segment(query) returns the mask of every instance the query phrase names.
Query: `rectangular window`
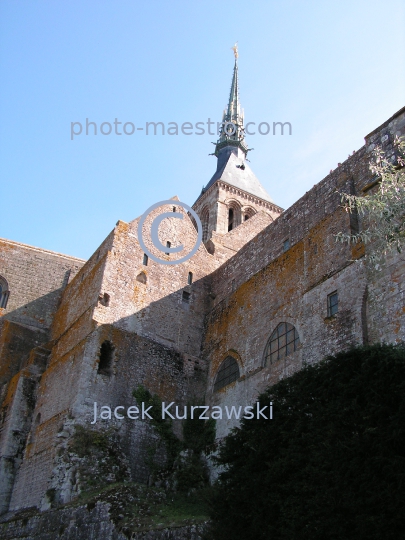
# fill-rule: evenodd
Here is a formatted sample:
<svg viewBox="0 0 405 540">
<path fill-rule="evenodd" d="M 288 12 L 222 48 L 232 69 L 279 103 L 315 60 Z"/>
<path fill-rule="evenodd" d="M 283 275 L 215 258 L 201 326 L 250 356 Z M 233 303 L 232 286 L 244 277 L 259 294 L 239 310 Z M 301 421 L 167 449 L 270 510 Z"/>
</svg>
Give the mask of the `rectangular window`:
<svg viewBox="0 0 405 540">
<path fill-rule="evenodd" d="M 147 266 L 148 264 L 148 255 L 144 254 L 143 259 L 143 265 Z"/>
<path fill-rule="evenodd" d="M 288 239 L 284 241 L 283 246 L 283 251 L 286 252 L 290 247 L 290 243 L 289 239 Z"/>
<path fill-rule="evenodd" d="M 182 302 L 186 303 L 190 303 L 190 293 L 186 291 L 183 291 L 182 296 Z"/>
<path fill-rule="evenodd" d="M 337 291 L 335 291 L 327 296 L 327 309 L 328 317 L 330 317 L 334 315 L 338 312 L 338 295 Z"/>
</svg>

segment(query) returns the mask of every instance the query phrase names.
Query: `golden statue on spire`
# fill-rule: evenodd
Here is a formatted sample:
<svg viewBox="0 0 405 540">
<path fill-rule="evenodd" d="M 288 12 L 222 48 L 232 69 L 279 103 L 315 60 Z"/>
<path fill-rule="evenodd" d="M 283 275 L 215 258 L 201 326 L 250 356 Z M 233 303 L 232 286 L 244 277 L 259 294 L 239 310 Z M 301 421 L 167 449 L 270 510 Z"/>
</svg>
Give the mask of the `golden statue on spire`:
<svg viewBox="0 0 405 540">
<path fill-rule="evenodd" d="M 234 53 L 235 59 L 239 58 L 238 57 L 238 42 L 236 42 L 234 46 L 233 45 L 232 49 Z"/>
</svg>

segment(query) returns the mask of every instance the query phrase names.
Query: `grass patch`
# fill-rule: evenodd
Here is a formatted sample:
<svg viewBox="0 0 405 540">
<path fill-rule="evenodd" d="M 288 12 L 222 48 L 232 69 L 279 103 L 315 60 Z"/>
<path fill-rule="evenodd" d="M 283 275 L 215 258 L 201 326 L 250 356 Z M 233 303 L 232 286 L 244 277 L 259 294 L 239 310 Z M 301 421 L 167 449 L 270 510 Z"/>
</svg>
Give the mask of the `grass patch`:
<svg viewBox="0 0 405 540">
<path fill-rule="evenodd" d="M 110 515 L 115 524 L 125 533 L 144 531 L 173 527 L 177 527 L 200 523 L 208 520 L 208 492 L 211 488 L 206 488 L 193 492 L 188 496 L 184 493 L 166 493 L 163 489 L 135 483 L 117 483 L 100 490 L 94 490 L 82 493 L 79 498 L 75 501 L 75 505 L 86 505 L 90 512 L 98 502 L 110 504 Z"/>
</svg>

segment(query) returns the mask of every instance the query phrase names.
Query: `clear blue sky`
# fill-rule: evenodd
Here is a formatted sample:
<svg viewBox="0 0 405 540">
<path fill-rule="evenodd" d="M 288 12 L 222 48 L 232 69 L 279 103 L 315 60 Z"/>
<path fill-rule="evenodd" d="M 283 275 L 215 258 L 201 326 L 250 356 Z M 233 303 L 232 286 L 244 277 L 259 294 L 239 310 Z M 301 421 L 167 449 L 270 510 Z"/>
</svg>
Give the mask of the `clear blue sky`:
<svg viewBox="0 0 405 540">
<path fill-rule="evenodd" d="M 2 0 L 0 7 L 0 128 L 1 132 L 0 159 L 1 189 L 0 236 L 87 259 L 119 220 L 131 221 L 155 202 L 175 195 L 191 206 L 216 169 L 216 158 L 212 156 L 214 135 L 147 136 L 139 131 L 131 136 L 80 136 L 70 140 L 70 122 L 112 122 L 116 119 L 143 127 L 147 121 L 178 122 L 219 121 L 228 97 L 233 67 L 232 44 L 239 42 L 240 97 L 247 121 L 264 122 L 289 121 L 293 129 L 292 136 L 247 136 L 252 169 L 277 204 L 286 209 L 365 142 L 363 137 L 405 105 L 405 20 L 403 0 L 275 1 L 219 1 L 57 0 Z"/>
</svg>

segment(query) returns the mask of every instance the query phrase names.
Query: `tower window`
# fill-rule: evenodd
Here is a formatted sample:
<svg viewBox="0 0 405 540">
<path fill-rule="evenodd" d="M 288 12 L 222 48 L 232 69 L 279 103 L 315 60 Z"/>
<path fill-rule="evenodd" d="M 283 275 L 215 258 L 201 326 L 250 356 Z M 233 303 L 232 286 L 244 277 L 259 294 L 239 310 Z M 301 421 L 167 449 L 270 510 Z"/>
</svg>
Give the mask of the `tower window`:
<svg viewBox="0 0 405 540">
<path fill-rule="evenodd" d="M 276 361 L 283 358 L 296 351 L 300 342 L 298 332 L 292 324 L 285 322 L 278 325 L 271 335 L 266 347 L 265 354 L 265 365 L 271 365 Z"/>
<path fill-rule="evenodd" d="M 239 367 L 237 361 L 231 356 L 227 356 L 221 365 L 217 373 L 214 386 L 214 392 L 215 392 L 228 385 L 240 377 Z"/>
<path fill-rule="evenodd" d="M 143 256 L 143 265 L 147 266 L 148 264 L 148 256 L 149 255 L 145 254 Z"/>
<path fill-rule="evenodd" d="M 176 206 L 173 206 L 173 212 L 176 212 Z"/>
<path fill-rule="evenodd" d="M 189 292 L 185 291 L 183 291 L 182 296 L 182 302 L 189 304 L 190 302 L 190 296 L 191 296 Z"/>
<path fill-rule="evenodd" d="M 167 241 L 166 243 L 166 247 L 169 248 L 171 247 L 171 242 Z M 168 255 L 171 253 L 167 252 L 164 254 Z"/>
<path fill-rule="evenodd" d="M 191 285 L 193 280 L 193 274 L 194 273 L 190 272 L 188 274 L 188 285 Z"/>
<path fill-rule="evenodd" d="M 228 212 L 228 232 L 232 230 L 234 225 L 234 212 L 232 208 L 230 208 Z"/>
<path fill-rule="evenodd" d="M 283 251 L 286 252 L 290 247 L 290 240 L 288 239 L 284 241 L 283 246 Z"/>
<path fill-rule="evenodd" d="M 327 296 L 327 309 L 328 317 L 330 317 L 334 315 L 338 312 L 338 295 L 337 291 L 335 291 Z"/>
<path fill-rule="evenodd" d="M 203 243 L 206 243 L 208 239 L 209 227 L 209 212 L 208 208 L 205 207 L 202 211 L 201 215 L 201 219 L 203 231 L 202 239 Z"/>
<path fill-rule="evenodd" d="M 254 216 L 256 212 L 252 207 L 247 207 L 249 208 L 245 208 L 243 214 L 243 220 L 245 221 L 249 219 L 253 216 Z"/>
<path fill-rule="evenodd" d="M 114 348 L 111 342 L 106 340 L 102 344 L 100 348 L 98 370 L 98 374 L 101 374 L 110 376 L 112 372 L 113 356 Z"/>
</svg>

